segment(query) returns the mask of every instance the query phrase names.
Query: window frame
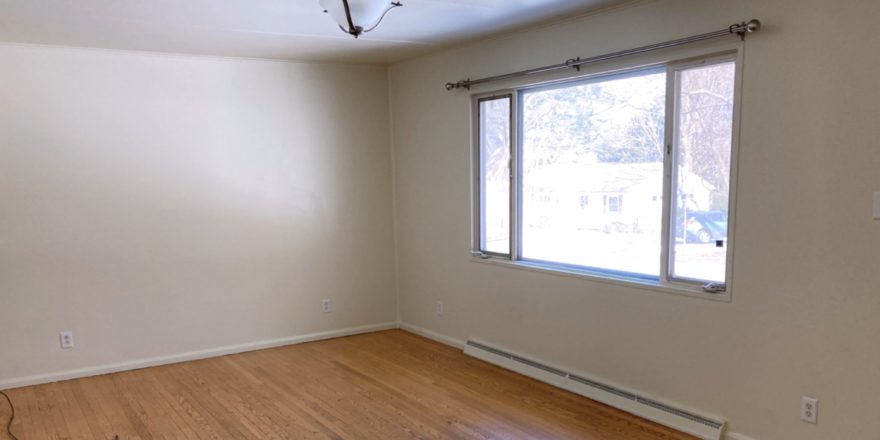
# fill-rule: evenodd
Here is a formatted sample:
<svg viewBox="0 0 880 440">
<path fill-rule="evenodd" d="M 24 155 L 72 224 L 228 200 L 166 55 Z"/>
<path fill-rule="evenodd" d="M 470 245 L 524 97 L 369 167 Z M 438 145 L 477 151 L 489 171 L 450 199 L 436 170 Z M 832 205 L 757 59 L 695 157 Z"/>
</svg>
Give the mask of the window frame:
<svg viewBox="0 0 880 440">
<path fill-rule="evenodd" d="M 472 181 L 473 213 L 472 260 L 522 269 L 658 291 L 729 302 L 731 297 L 733 273 L 736 198 L 742 87 L 743 53 L 741 46 L 729 45 L 716 51 L 684 52 L 677 57 L 662 58 L 646 62 L 630 61 L 626 64 L 601 67 L 592 72 L 565 76 L 539 83 L 520 83 L 486 93 L 472 93 Z M 521 254 L 522 232 L 520 225 L 522 214 L 522 142 L 522 100 L 525 91 L 570 86 L 574 84 L 638 74 L 653 70 L 666 70 L 666 94 L 664 138 L 665 145 L 662 199 L 660 277 L 561 263 L 524 259 Z M 672 276 L 675 240 L 671 223 L 673 209 L 671 197 L 676 172 L 678 114 L 677 110 L 680 87 L 680 72 L 692 68 L 727 62 L 735 62 L 729 180 L 728 226 L 724 291 L 710 292 L 705 281 Z M 481 131 L 479 110 L 481 102 L 505 97 L 510 100 L 510 254 L 501 254 L 483 251 L 481 226 L 483 219 L 481 184 Z"/>
<path fill-rule="evenodd" d="M 474 134 L 473 147 L 473 168 L 472 172 L 474 189 L 474 222 L 472 250 L 472 255 L 487 258 L 503 258 L 512 261 L 516 255 L 514 235 L 518 229 L 518 218 L 515 211 L 518 204 L 515 188 L 519 180 L 512 166 L 515 147 L 518 143 L 516 121 L 517 107 L 516 90 L 508 89 L 472 97 L 472 110 L 473 120 L 472 125 Z M 509 164 L 509 190 L 510 194 L 509 207 L 509 249 L 507 254 L 490 251 L 483 249 L 484 229 L 485 219 L 483 215 L 485 204 L 485 196 L 482 190 L 483 177 L 482 170 L 482 154 L 481 103 L 499 99 L 509 99 Z"/>
<path fill-rule="evenodd" d="M 673 184 L 678 181 L 679 168 L 676 161 L 679 157 L 678 139 L 679 115 L 677 110 L 679 106 L 680 77 L 679 73 L 685 70 L 730 62 L 734 62 L 734 77 L 733 104 L 731 130 L 731 159 L 729 175 L 728 219 L 735 216 L 736 166 L 738 161 L 741 78 L 742 62 L 739 51 L 731 53 L 714 54 L 667 63 L 667 115 L 672 114 L 673 118 L 666 118 L 665 139 L 667 150 L 664 160 L 664 169 L 671 174 L 664 179 L 664 191 L 663 238 L 666 242 L 661 242 L 661 282 L 686 285 L 713 295 L 718 293 L 705 291 L 704 287 L 718 283 L 684 277 L 674 277 L 674 255 L 673 248 L 675 231 L 670 224 L 673 214 L 672 210 L 673 202 L 672 198 Z M 731 221 L 728 221 L 725 272 L 724 292 L 729 291 L 732 277 L 734 229 Z M 668 96 L 671 90 L 673 96 Z"/>
</svg>

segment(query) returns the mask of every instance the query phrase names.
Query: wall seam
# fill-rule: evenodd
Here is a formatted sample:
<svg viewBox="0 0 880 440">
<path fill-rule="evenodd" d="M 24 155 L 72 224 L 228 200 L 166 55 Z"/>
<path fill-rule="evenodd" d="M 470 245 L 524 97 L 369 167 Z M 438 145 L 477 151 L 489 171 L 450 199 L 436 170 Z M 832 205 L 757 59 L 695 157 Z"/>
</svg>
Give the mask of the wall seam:
<svg viewBox="0 0 880 440">
<path fill-rule="evenodd" d="M 401 321 L 400 269 L 399 254 L 399 233 L 398 210 L 397 177 L 395 138 L 394 133 L 393 88 L 391 71 L 391 67 L 387 67 L 386 71 L 388 102 L 387 110 L 388 114 L 388 134 L 391 177 L 390 175 L 391 192 L 392 242 L 393 270 L 395 297 L 395 314 L 397 323 Z"/>
</svg>

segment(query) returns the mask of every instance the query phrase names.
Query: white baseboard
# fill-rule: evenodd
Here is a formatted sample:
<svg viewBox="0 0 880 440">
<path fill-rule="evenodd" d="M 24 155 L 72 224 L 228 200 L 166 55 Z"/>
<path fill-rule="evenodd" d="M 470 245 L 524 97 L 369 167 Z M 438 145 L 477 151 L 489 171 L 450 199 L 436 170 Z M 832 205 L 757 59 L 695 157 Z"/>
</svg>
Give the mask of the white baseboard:
<svg viewBox="0 0 880 440">
<path fill-rule="evenodd" d="M 399 328 L 428 338 L 455 348 L 462 349 L 466 348 L 466 342 L 419 326 L 403 322 L 398 322 Z M 725 432 L 722 438 L 725 440 L 758 440 L 754 438 L 737 432 Z M 628 407 L 624 405 L 611 405 L 639 416 L 645 416 L 632 411 L 627 411 Z M 546 383 L 580 394 L 577 390 L 573 390 L 557 385 L 551 381 L 543 380 Z M 602 401 L 602 399 L 596 399 L 592 396 L 586 396 L 595 400 Z M 524 373 L 514 369 L 512 370 L 524 374 Z M 529 373 L 524 375 L 531 376 Z"/>
<path fill-rule="evenodd" d="M 16 388 L 98 375 L 202 359 L 232 354 L 334 338 L 398 328 L 398 324 L 394 322 L 354 327 L 282 338 L 228 346 L 129 361 L 83 368 L 9 379 L 0 381 L 0 390 Z"/>
<path fill-rule="evenodd" d="M 404 330 L 436 341 L 459 349 L 464 349 L 465 345 L 465 341 L 456 339 L 424 328 L 403 322 L 399 322 L 398 327 Z"/>
</svg>

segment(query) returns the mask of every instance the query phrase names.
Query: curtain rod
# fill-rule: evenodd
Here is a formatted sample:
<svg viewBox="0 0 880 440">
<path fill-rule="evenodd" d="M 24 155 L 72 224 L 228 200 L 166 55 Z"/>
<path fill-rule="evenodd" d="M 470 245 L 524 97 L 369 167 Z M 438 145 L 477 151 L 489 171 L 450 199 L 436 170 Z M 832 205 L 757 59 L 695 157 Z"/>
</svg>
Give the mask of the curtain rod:
<svg viewBox="0 0 880 440">
<path fill-rule="evenodd" d="M 578 58 L 570 59 L 563 63 L 483 78 L 473 80 L 469 79 L 456 82 L 450 82 L 445 85 L 447 91 L 462 88 L 468 89 L 475 85 L 560 70 L 573 68 L 579 71 L 581 66 L 588 64 L 659 50 L 703 41 L 731 35 L 737 35 L 743 40 L 746 34 L 758 31 L 761 27 L 761 22 L 755 18 L 746 22 L 732 25 L 725 29 L 641 47 L 592 57 L 584 59 Z"/>
</svg>

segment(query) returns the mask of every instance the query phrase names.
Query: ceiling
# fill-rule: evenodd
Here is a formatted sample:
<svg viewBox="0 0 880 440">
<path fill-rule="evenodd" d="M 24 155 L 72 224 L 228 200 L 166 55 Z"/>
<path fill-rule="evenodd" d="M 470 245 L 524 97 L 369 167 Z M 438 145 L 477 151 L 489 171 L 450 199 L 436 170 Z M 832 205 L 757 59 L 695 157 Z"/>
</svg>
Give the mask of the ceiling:
<svg viewBox="0 0 880 440">
<path fill-rule="evenodd" d="M 0 42 L 60 45 L 257 58 L 331 62 L 386 64 L 429 52 L 448 45 L 632 0 L 402 0 L 405 6 L 391 11 L 379 28 L 357 40 L 343 33 L 320 7 L 317 0 L 0 0 Z"/>
</svg>

